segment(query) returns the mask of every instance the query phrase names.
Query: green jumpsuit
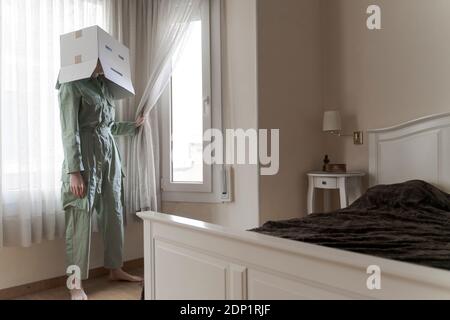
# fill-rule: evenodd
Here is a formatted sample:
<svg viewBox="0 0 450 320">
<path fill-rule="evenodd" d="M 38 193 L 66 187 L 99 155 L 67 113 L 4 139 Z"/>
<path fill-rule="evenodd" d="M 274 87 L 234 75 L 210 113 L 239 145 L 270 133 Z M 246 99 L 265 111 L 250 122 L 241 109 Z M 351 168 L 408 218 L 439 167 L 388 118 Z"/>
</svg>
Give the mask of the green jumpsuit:
<svg viewBox="0 0 450 320">
<path fill-rule="evenodd" d="M 101 76 L 97 78 L 87 79 L 59 85 L 59 95 L 62 133 L 65 158 L 62 173 L 62 201 L 66 216 L 66 250 L 68 266 L 78 266 L 81 271 L 82 280 L 87 279 L 89 274 L 89 263 L 92 217 L 94 208 L 98 215 L 100 228 L 104 244 L 104 264 L 107 269 L 116 269 L 122 267 L 123 258 L 124 224 L 123 199 L 123 174 L 119 152 L 113 136 L 135 135 L 137 129 L 134 122 L 115 122 L 115 110 L 113 98 L 108 89 L 107 80 Z M 86 186 L 86 197 L 82 199 L 77 198 L 70 190 L 70 173 L 81 172 Z"/>
</svg>

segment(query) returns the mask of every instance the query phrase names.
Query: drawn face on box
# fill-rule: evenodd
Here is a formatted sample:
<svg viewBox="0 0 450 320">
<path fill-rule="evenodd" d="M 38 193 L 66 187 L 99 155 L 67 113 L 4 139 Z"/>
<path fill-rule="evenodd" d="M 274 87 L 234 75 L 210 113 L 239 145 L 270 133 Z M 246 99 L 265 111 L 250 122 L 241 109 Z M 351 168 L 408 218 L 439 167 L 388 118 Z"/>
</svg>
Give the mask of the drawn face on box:
<svg viewBox="0 0 450 320">
<path fill-rule="evenodd" d="M 113 95 L 117 100 L 129 97 L 135 94 L 131 78 L 129 55 L 129 49 L 123 45 L 98 26 L 91 27 L 67 34 L 61 36 L 61 69 L 59 77 L 59 83 L 65 83 L 90 78 L 97 68 L 98 61 L 100 63 L 105 76 L 109 80 L 108 84 Z"/>
</svg>

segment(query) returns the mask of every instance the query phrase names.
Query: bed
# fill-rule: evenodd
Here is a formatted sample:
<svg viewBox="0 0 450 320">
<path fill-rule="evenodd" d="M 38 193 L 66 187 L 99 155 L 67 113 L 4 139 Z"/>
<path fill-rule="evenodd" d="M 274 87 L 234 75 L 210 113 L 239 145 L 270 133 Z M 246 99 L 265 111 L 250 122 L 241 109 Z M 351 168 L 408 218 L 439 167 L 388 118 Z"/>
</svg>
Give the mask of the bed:
<svg viewBox="0 0 450 320">
<path fill-rule="evenodd" d="M 260 300 L 271 299 L 450 299 L 450 249 L 447 243 L 450 237 L 448 194 L 450 190 L 450 114 L 441 114 L 420 119 L 390 128 L 369 131 L 370 184 L 372 188 L 363 197 L 350 207 L 334 213 L 335 224 L 323 222 L 330 216 L 320 214 L 300 220 L 272 222 L 252 231 L 238 231 L 179 217 L 150 212 L 138 214 L 144 220 L 145 262 L 145 295 L 148 300 L 159 299 L 193 300 L 204 299 Z M 334 238 L 322 237 L 334 226 L 344 226 L 348 223 L 347 229 L 333 229 Z M 377 229 L 377 221 L 382 215 L 387 228 Z M 375 276 L 382 287 L 373 286 Z M 361 233 L 358 223 L 367 229 Z M 364 220 L 364 214 L 373 215 Z M 410 230 L 403 233 L 401 227 Z M 309 232 L 316 227 L 317 233 Z M 370 245 L 370 235 L 374 241 Z"/>
</svg>

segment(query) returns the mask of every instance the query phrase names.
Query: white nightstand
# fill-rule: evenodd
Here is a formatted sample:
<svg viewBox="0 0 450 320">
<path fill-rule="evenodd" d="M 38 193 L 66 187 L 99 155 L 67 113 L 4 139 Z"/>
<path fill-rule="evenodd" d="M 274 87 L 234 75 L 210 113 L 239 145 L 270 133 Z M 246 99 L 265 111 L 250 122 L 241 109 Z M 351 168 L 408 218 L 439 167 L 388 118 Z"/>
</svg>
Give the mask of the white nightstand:
<svg viewBox="0 0 450 320">
<path fill-rule="evenodd" d="M 324 199 L 324 206 L 325 212 L 329 212 L 331 207 L 331 200 L 329 190 L 339 190 L 340 194 L 341 208 L 346 208 L 359 198 L 362 194 L 362 179 L 366 174 L 362 172 L 351 172 L 339 174 L 340 173 L 311 172 L 307 174 L 309 179 L 308 198 L 308 214 L 311 214 L 315 212 L 315 202 L 317 189 L 321 189 L 325 190 Z"/>
</svg>

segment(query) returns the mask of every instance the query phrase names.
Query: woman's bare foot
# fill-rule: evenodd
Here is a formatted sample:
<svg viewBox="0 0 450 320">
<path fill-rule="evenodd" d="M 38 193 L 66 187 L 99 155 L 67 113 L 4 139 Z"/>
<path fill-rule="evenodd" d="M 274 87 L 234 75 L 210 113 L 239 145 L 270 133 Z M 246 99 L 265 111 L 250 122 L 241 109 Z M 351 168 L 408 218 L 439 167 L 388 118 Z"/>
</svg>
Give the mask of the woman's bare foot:
<svg viewBox="0 0 450 320">
<path fill-rule="evenodd" d="M 88 298 L 86 294 L 83 289 L 72 289 L 74 290 L 70 290 L 71 300 L 78 301 L 84 301 L 88 300 Z"/>
<path fill-rule="evenodd" d="M 122 269 L 117 269 L 115 270 L 111 270 L 110 273 L 110 280 L 113 281 L 136 282 L 143 282 L 144 279 L 140 277 L 131 275 L 127 273 Z"/>
</svg>

